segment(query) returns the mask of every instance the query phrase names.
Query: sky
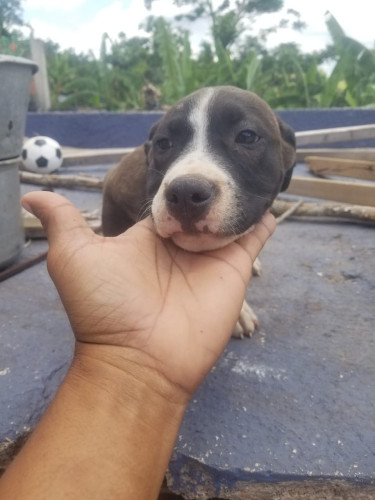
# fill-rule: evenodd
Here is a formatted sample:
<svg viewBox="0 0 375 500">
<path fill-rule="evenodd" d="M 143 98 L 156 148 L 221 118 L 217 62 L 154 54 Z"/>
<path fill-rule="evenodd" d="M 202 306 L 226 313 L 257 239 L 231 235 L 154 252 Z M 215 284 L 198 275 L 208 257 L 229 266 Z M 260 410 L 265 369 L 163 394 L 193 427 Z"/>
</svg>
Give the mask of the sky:
<svg viewBox="0 0 375 500">
<path fill-rule="evenodd" d="M 140 26 L 149 14 L 171 18 L 182 10 L 174 6 L 173 0 L 154 0 L 151 12 L 145 9 L 143 0 L 24 0 L 22 4 L 24 12 L 24 20 L 33 27 L 35 37 L 44 40 L 49 39 L 58 44 L 62 49 L 73 48 L 76 53 L 87 53 L 91 51 L 98 57 L 102 35 L 105 31 L 114 40 L 121 31 L 128 37 L 145 35 Z M 294 9 L 301 13 L 301 20 L 307 24 L 307 28 L 300 34 L 293 30 L 283 29 L 268 38 L 267 43 L 270 48 L 279 44 L 293 41 L 298 44 L 303 51 L 310 52 L 324 48 L 330 40 L 325 24 L 325 14 L 328 10 L 334 15 L 346 33 L 371 48 L 375 46 L 374 16 L 375 12 L 374 0 L 356 0 L 355 3 L 342 0 L 284 0 L 284 9 L 276 13 L 262 15 L 256 20 L 253 33 L 256 34 L 259 29 L 271 26 L 282 18 L 287 9 Z M 208 37 L 208 25 L 203 22 L 189 24 L 188 28 L 191 32 L 191 40 L 193 47 L 198 48 L 201 40 Z"/>
</svg>

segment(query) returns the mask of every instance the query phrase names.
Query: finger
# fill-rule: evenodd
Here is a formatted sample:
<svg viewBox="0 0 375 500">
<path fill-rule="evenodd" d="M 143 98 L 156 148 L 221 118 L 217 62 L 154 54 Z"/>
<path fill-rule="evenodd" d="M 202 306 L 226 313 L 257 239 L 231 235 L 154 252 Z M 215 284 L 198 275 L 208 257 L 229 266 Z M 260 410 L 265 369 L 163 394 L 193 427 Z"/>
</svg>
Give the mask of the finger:
<svg viewBox="0 0 375 500">
<path fill-rule="evenodd" d="M 256 224 L 254 228 L 251 232 L 237 240 L 237 243 L 242 246 L 249 255 L 253 263 L 259 254 L 266 242 L 273 233 L 276 227 L 276 222 L 274 216 L 268 212 L 263 217 L 260 222 Z"/>
<path fill-rule="evenodd" d="M 151 216 L 147 216 L 147 217 L 143 219 L 136 223 L 124 232 L 119 235 L 118 238 L 120 240 L 123 238 L 127 239 L 130 233 L 131 234 L 137 233 L 142 234 L 142 238 L 146 234 L 147 234 L 154 239 L 156 234 L 155 229 Z"/>
<path fill-rule="evenodd" d="M 21 203 L 23 207 L 34 215 L 41 221 L 49 242 L 51 246 L 56 242 L 59 237 L 69 236 L 72 241 L 78 241 L 93 235 L 93 233 L 80 213 L 66 198 L 55 193 L 49 192 L 35 191 L 27 194 L 22 198 Z"/>
</svg>

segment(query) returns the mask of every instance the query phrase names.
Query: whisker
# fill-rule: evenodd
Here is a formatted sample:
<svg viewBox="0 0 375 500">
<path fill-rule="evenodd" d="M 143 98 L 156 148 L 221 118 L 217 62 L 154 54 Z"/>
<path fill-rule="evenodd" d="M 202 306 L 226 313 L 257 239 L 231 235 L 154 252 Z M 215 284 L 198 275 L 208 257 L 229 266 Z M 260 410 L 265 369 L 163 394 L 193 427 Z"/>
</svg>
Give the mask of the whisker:
<svg viewBox="0 0 375 500">
<path fill-rule="evenodd" d="M 226 230 L 227 236 L 239 234 L 240 232 L 240 230 L 238 222 L 236 219 L 233 218 L 228 221 L 228 229 Z"/>
<path fill-rule="evenodd" d="M 147 199 L 149 200 L 145 200 L 143 204 L 141 206 L 138 213 L 136 222 L 138 222 L 143 219 L 145 218 L 151 213 L 152 199 Z"/>
<path fill-rule="evenodd" d="M 250 196 L 265 200 L 270 201 L 272 200 L 272 197 L 270 196 L 263 196 L 255 194 L 253 194 Z"/>
<path fill-rule="evenodd" d="M 149 167 L 149 171 L 156 173 L 162 177 L 163 178 L 164 178 L 166 173 L 164 172 L 165 173 L 158 171 L 160 170 L 154 169 L 156 168 Z"/>
</svg>

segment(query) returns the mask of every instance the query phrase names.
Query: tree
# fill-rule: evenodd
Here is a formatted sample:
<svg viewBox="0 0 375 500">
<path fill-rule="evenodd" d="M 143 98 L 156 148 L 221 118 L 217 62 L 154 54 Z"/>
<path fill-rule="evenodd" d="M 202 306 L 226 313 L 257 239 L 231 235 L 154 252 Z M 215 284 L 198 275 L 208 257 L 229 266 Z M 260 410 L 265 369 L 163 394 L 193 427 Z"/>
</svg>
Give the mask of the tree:
<svg viewBox="0 0 375 500">
<path fill-rule="evenodd" d="M 375 100 L 375 53 L 374 49 L 369 49 L 359 42 L 347 36 L 335 17 L 327 11 L 326 16 L 326 21 L 327 27 L 333 41 L 333 45 L 331 49 L 332 54 L 335 65 L 322 94 L 321 102 L 322 106 L 343 106 L 348 105 L 353 106 L 372 105 Z"/>
<path fill-rule="evenodd" d="M 200 62 L 209 55 L 207 43 L 202 46 L 202 57 L 198 56 L 198 71 L 194 71 L 196 76 L 202 75 L 203 79 L 200 83 L 201 85 L 229 84 L 248 87 L 252 87 L 255 76 L 259 68 L 259 62 L 255 50 L 249 50 L 244 58 L 242 68 L 238 64 L 238 49 L 245 34 L 249 34 L 254 16 L 259 14 L 277 11 L 283 6 L 283 0 L 224 0 L 217 6 L 215 0 L 174 0 L 174 4 L 180 7 L 190 7 L 189 11 L 175 17 L 177 21 L 187 20 L 192 23 L 199 20 L 206 20 L 209 24 L 212 38 L 213 58 L 202 74 L 199 70 Z M 151 9 L 153 0 L 145 0 L 146 7 Z"/>
<path fill-rule="evenodd" d="M 0 0 L 0 37 L 5 36 L 10 36 L 12 27 L 15 26 L 19 26 L 23 25 L 22 15 L 21 0 Z"/>
<path fill-rule="evenodd" d="M 175 29 L 162 17 L 157 18 L 149 17 L 147 23 L 146 30 L 152 34 L 152 53 L 153 57 L 148 59 L 159 63 L 159 68 L 154 66 L 153 73 L 148 80 L 158 87 L 161 86 L 163 100 L 168 103 L 172 103 L 196 89 L 198 81 L 195 70 L 195 62 L 193 59 L 188 32 Z"/>
<path fill-rule="evenodd" d="M 215 8 L 213 0 L 174 0 L 175 5 L 180 7 L 191 6 L 190 12 L 177 16 L 177 19 L 186 19 L 193 22 L 199 19 L 207 19 L 210 25 L 212 36 L 217 57 L 221 50 L 229 49 L 238 39 L 241 34 L 247 29 L 246 20 L 249 27 L 251 19 L 258 14 L 273 12 L 280 10 L 283 5 L 283 0 L 223 0 L 219 6 Z M 150 10 L 153 0 L 145 0 L 145 5 Z"/>
</svg>

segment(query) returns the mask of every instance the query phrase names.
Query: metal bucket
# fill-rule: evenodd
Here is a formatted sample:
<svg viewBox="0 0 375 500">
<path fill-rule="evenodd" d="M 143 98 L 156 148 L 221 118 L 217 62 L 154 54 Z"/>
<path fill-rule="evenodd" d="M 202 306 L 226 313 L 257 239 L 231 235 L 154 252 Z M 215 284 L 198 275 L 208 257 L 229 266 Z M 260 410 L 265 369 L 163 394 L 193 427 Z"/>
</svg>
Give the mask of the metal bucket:
<svg viewBox="0 0 375 500">
<path fill-rule="evenodd" d="M 21 154 L 23 142 L 26 120 L 30 91 L 30 85 L 32 76 L 37 70 L 37 66 L 33 61 L 19 57 L 0 55 L 0 160 L 15 158 Z"/>
<path fill-rule="evenodd" d="M 24 242 L 24 236 L 21 213 L 20 200 L 20 193 L 19 174 L 18 170 L 19 158 L 0 161 L 0 269 L 7 267 L 10 264 L 20 255 Z"/>
<path fill-rule="evenodd" d="M 0 268 L 4 268 L 13 262 L 19 256 L 23 246 L 24 237 L 21 217 L 20 196 L 20 187 L 18 169 L 19 159 L 22 149 L 30 91 L 31 76 L 37 71 L 37 65 L 29 60 L 19 57 L 0 55 Z"/>
</svg>

